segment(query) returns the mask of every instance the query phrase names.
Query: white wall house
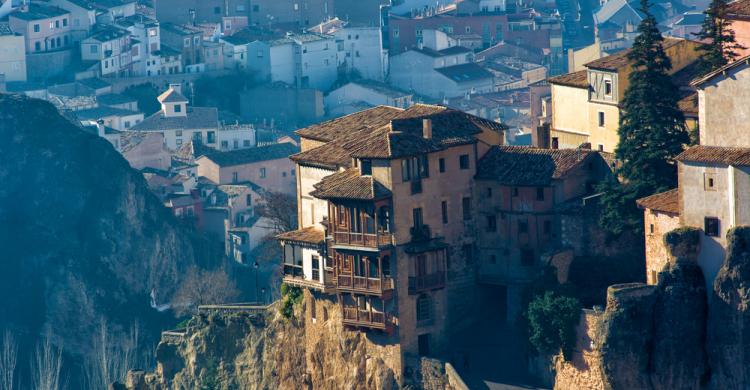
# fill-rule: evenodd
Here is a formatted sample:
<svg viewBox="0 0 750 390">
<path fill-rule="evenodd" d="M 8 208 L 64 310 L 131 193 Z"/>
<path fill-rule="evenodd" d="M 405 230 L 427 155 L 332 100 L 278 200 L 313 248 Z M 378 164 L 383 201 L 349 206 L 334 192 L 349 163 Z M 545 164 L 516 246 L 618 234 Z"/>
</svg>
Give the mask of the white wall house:
<svg viewBox="0 0 750 390">
<path fill-rule="evenodd" d="M 324 99 L 325 108 L 328 115 L 336 117 L 360 111 L 363 103 L 370 107 L 382 105 L 392 106 L 402 108 L 407 108 L 413 105 L 413 94 L 394 89 L 386 84 L 368 80 L 358 80 L 346 84 L 331 91 Z"/>
<path fill-rule="evenodd" d="M 0 75 L 4 75 L 4 82 L 12 82 L 16 81 L 23 82 L 27 81 L 27 71 L 26 60 L 25 41 L 23 36 L 19 34 L 15 34 L 5 25 L 0 25 Z"/>
<path fill-rule="evenodd" d="M 132 16 L 118 19 L 116 23 L 120 27 L 130 32 L 132 38 L 137 42 L 132 45 L 132 51 L 134 58 L 132 69 L 133 76 L 149 76 L 159 74 L 160 66 L 159 54 L 161 49 L 160 36 L 160 29 L 158 21 L 139 15 Z"/>
<path fill-rule="evenodd" d="M 83 61 L 98 61 L 97 71 L 102 77 L 115 76 L 127 76 L 131 75 L 132 66 L 134 61 L 140 60 L 140 53 L 136 45 L 135 49 L 131 43 L 130 31 L 124 29 L 113 27 L 107 27 L 101 31 L 85 39 L 81 43 L 81 55 Z"/>
<path fill-rule="evenodd" d="M 313 88 L 326 91 L 334 84 L 338 76 L 337 49 L 335 36 L 313 33 L 305 34 L 289 34 L 284 38 L 263 42 L 259 41 L 248 44 L 249 69 L 258 74 L 260 78 L 270 79 L 270 81 L 279 81 L 302 88 Z"/>
</svg>

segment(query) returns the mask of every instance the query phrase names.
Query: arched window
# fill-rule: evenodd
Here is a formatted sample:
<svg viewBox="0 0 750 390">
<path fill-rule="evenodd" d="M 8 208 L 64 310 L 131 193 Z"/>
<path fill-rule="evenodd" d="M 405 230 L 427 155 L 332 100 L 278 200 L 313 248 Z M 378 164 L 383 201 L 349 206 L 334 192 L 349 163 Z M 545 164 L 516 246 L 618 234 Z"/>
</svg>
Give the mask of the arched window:
<svg viewBox="0 0 750 390">
<path fill-rule="evenodd" d="M 421 322 L 428 321 L 432 319 L 432 300 L 430 296 L 425 294 L 423 294 L 418 297 L 416 304 L 416 311 L 417 323 Z"/>
</svg>

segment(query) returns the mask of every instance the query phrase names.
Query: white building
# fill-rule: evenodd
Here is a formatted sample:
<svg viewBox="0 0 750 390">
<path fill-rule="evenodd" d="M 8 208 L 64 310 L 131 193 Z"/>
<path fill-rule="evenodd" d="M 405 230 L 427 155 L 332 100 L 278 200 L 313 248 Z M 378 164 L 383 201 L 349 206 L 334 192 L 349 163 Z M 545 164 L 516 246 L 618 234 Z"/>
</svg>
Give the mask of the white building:
<svg viewBox="0 0 750 390">
<path fill-rule="evenodd" d="M 405 90 L 413 91 L 419 94 L 433 98 L 450 98 L 470 94 L 494 92 L 494 79 L 491 73 L 473 62 L 473 53 L 469 49 L 459 46 L 453 46 L 439 50 L 428 48 L 415 48 L 392 57 L 390 61 L 390 78 L 389 83 L 393 86 Z"/>
<path fill-rule="evenodd" d="M 176 150 L 189 141 L 194 141 L 215 149 L 224 150 L 229 150 L 255 147 L 255 131 L 253 127 L 248 125 L 242 125 L 224 126 L 219 123 L 217 109 L 213 107 L 193 107 L 188 105 L 188 99 L 181 94 L 181 84 L 171 84 L 168 90 L 157 98 L 161 105 L 161 110 L 146 118 L 131 129 L 135 131 L 158 132 L 164 134 L 164 143 L 170 150 Z"/>
<path fill-rule="evenodd" d="M 258 41 L 248 44 L 249 69 L 258 73 L 260 77 L 274 81 L 280 81 L 301 88 L 313 88 L 326 91 L 335 83 L 338 76 L 337 48 L 335 36 L 315 33 L 297 34 L 290 34 L 283 38 L 264 42 Z"/>
<path fill-rule="evenodd" d="M 159 74 L 160 66 L 160 59 L 159 54 L 161 49 L 160 38 L 160 29 L 158 21 L 141 15 L 135 15 L 130 17 L 120 18 L 115 22 L 118 26 L 129 31 L 134 42 L 132 45 L 133 56 L 140 60 L 133 62 L 132 73 L 133 76 L 149 76 Z"/>
<path fill-rule="evenodd" d="M 357 26 L 336 18 L 308 29 L 309 32 L 333 35 L 336 39 L 338 58 L 338 65 L 343 67 L 349 72 L 356 71 L 362 78 L 379 81 L 384 81 L 387 72 L 388 52 L 383 49 L 382 29 L 377 26 Z"/>
<path fill-rule="evenodd" d="M 25 48 L 25 41 L 23 36 L 12 32 L 7 24 L 0 23 L 0 73 L 4 78 L 4 82 L 23 82 L 27 81 L 26 53 Z"/>
<path fill-rule="evenodd" d="M 132 72 L 133 63 L 139 61 L 141 57 L 137 49 L 132 48 L 130 32 L 126 30 L 112 26 L 108 26 L 91 36 L 85 39 L 81 43 L 81 55 L 83 61 L 95 61 L 99 64 L 96 68 L 97 73 L 103 77 L 131 76 Z"/>
<path fill-rule="evenodd" d="M 83 123 L 94 122 L 100 122 L 105 126 L 118 131 L 128 130 L 142 122 L 144 118 L 144 114 L 140 112 L 119 108 L 103 106 L 98 107 L 74 111 L 75 116 Z"/>
<path fill-rule="evenodd" d="M 366 80 L 358 80 L 346 84 L 331 91 L 324 99 L 324 103 L 327 114 L 332 117 L 336 117 L 350 114 L 354 112 L 361 111 L 363 106 L 367 108 L 383 105 L 403 108 L 407 108 L 413 105 L 413 94 L 394 89 L 386 84 L 374 81 Z"/>
</svg>

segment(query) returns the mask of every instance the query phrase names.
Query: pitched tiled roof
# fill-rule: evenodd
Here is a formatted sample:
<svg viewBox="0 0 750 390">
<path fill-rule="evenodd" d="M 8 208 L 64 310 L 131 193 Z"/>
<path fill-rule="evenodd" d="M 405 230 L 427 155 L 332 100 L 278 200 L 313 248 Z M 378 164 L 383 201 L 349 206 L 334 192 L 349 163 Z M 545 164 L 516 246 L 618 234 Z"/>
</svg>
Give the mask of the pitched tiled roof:
<svg viewBox="0 0 750 390">
<path fill-rule="evenodd" d="M 750 0 L 738 0 L 728 4 L 726 12 L 730 18 L 733 16 L 742 17 L 746 18 L 750 17 Z"/>
<path fill-rule="evenodd" d="M 203 156 L 222 167 L 232 166 L 246 164 L 263 161 L 275 160 L 289 157 L 291 155 L 298 152 L 300 148 L 290 143 L 280 143 L 261 147 L 233 150 L 231 151 L 210 153 Z"/>
<path fill-rule="evenodd" d="M 632 49 L 626 49 L 614 54 L 584 64 L 587 68 L 605 70 L 615 71 L 629 64 L 628 55 Z M 685 40 L 671 37 L 665 37 L 662 45 L 664 49 L 674 46 Z"/>
<path fill-rule="evenodd" d="M 105 117 L 116 116 L 128 116 L 141 114 L 139 112 L 123 109 L 105 106 L 101 106 L 93 108 L 82 110 L 74 111 L 74 115 L 81 120 L 96 120 L 101 119 Z"/>
<path fill-rule="evenodd" d="M 691 147 L 678 155 L 675 159 L 682 162 L 694 162 L 713 163 L 727 165 L 750 166 L 750 148 L 732 147 L 706 146 L 699 145 Z"/>
<path fill-rule="evenodd" d="M 575 72 L 561 75 L 554 77 L 548 79 L 549 83 L 553 84 L 569 86 L 579 88 L 588 88 L 589 86 L 587 75 L 589 71 L 585 70 Z"/>
<path fill-rule="evenodd" d="M 179 92 L 170 87 L 169 89 L 157 97 L 157 100 L 161 103 L 169 103 L 184 102 L 188 102 L 187 98 Z"/>
<path fill-rule="evenodd" d="M 142 131 L 150 131 L 204 129 L 218 129 L 218 112 L 216 108 L 210 107 L 188 107 L 187 111 L 185 116 L 165 117 L 163 111 L 159 111 L 146 118 L 140 123 L 132 127 L 131 130 Z"/>
<path fill-rule="evenodd" d="M 366 200 L 372 200 L 385 198 L 390 196 L 391 192 L 386 187 L 371 176 L 360 176 L 358 168 L 350 168 L 325 177 L 321 181 L 314 185 L 315 190 L 311 192 L 312 196 L 322 199 L 343 199 Z"/>
<path fill-rule="evenodd" d="M 476 178 L 483 180 L 493 180 L 505 185 L 532 186 L 545 186 L 550 184 L 552 180 L 565 176 L 569 171 L 577 166 L 589 156 L 597 153 L 590 150 L 578 149 L 547 149 L 519 146 L 493 146 L 478 163 Z"/>
<path fill-rule="evenodd" d="M 713 79 L 718 76 L 722 76 L 726 77 L 728 75 L 727 71 L 738 67 L 749 66 L 750 64 L 750 55 L 748 55 L 711 72 L 699 78 L 692 81 L 691 86 L 699 87 L 703 84 Z"/>
<path fill-rule="evenodd" d="M 315 244 L 323 243 L 325 239 L 323 230 L 318 228 L 314 226 L 310 226 L 296 230 L 285 232 L 277 235 L 276 238 L 280 240 L 287 241 L 301 242 Z"/>
<path fill-rule="evenodd" d="M 377 128 L 385 125 L 399 113 L 404 111 L 401 109 L 388 106 L 380 106 L 370 109 L 358 112 L 338 118 L 300 129 L 295 132 L 302 137 L 326 142 L 331 141 L 342 135 L 367 128 Z"/>
<path fill-rule="evenodd" d="M 680 214 L 679 206 L 678 189 L 676 188 L 667 191 L 642 198 L 637 200 L 637 204 L 640 208 L 647 209 L 674 214 Z"/>
<path fill-rule="evenodd" d="M 439 73 L 457 83 L 468 82 L 485 79 L 491 79 L 494 75 L 482 67 L 474 63 L 466 63 L 442 68 L 434 69 Z"/>
<path fill-rule="evenodd" d="M 348 130 L 346 127 L 338 130 L 339 136 L 334 140 L 316 148 L 291 156 L 294 161 L 321 166 L 332 169 L 349 166 L 352 157 L 361 158 L 397 158 L 440 150 L 449 146 L 474 142 L 474 136 L 484 130 L 501 131 L 505 128 L 498 123 L 480 118 L 460 111 L 438 106 L 417 105 L 405 111 L 400 111 L 398 115 L 384 125 L 376 128 L 361 128 L 355 131 Z M 432 121 L 433 134 L 431 139 L 425 139 L 422 135 L 423 119 L 428 118 Z"/>
</svg>

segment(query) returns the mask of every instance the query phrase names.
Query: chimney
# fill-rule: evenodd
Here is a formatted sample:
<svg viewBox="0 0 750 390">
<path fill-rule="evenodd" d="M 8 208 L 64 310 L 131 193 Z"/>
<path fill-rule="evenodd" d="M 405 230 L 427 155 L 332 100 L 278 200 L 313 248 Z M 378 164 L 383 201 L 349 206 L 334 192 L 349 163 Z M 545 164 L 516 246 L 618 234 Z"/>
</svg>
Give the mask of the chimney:
<svg viewBox="0 0 750 390">
<path fill-rule="evenodd" d="M 427 118 L 424 118 L 422 124 L 422 128 L 423 138 L 427 139 L 431 139 L 432 137 L 432 123 L 431 119 Z"/>
<path fill-rule="evenodd" d="M 180 83 L 176 83 L 174 84 L 169 84 L 170 89 L 172 89 L 177 92 L 180 93 L 182 93 L 182 86 Z"/>
</svg>

